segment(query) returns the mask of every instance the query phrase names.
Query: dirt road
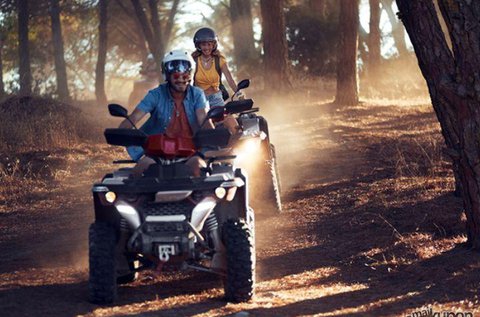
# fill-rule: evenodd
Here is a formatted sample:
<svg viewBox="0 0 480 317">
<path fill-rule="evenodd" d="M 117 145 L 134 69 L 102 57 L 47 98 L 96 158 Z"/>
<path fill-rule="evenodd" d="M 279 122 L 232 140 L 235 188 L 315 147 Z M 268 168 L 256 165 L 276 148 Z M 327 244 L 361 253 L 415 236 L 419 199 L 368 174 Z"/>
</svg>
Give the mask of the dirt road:
<svg viewBox="0 0 480 317">
<path fill-rule="evenodd" d="M 279 155 L 285 212 L 278 217 L 268 218 L 259 217 L 257 223 L 257 285 L 255 298 L 250 303 L 230 304 L 223 301 L 221 283 L 216 277 L 203 273 L 168 273 L 159 277 L 144 272 L 135 283 L 120 288 L 118 302 L 111 306 L 101 307 L 87 302 L 87 231 L 93 217 L 90 195 L 91 183 L 111 168 L 108 163 L 115 155 L 107 146 L 90 146 L 87 150 L 76 152 L 72 160 L 76 162 L 43 193 L 24 193 L 26 203 L 13 206 L 0 215 L 0 316 L 326 316 L 404 316 L 429 307 L 435 312 L 446 311 L 480 313 L 477 291 L 480 285 L 480 255 L 460 246 L 465 241 L 460 200 L 451 194 L 452 179 L 446 163 L 435 157 L 442 145 L 436 122 L 429 106 L 395 106 L 372 103 L 346 109 L 339 109 L 327 103 L 311 103 L 284 117 L 271 115 L 276 124 L 271 128 Z"/>
</svg>

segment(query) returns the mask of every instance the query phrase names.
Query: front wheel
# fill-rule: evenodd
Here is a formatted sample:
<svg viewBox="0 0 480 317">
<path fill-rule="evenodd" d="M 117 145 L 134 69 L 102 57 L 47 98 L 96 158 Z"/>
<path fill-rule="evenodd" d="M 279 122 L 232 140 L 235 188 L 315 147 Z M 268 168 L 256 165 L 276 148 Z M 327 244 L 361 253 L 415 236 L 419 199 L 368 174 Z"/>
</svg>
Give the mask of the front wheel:
<svg viewBox="0 0 480 317">
<path fill-rule="evenodd" d="M 227 301 L 236 302 L 244 302 L 250 300 L 254 293 L 255 273 L 255 249 L 253 219 L 248 225 L 244 219 L 228 219 L 223 226 L 223 239 L 226 247 L 227 267 L 227 273 L 224 282 L 224 290 Z"/>
<path fill-rule="evenodd" d="M 116 299 L 117 291 L 115 255 L 115 249 L 117 237 L 115 229 L 107 223 L 103 222 L 94 222 L 89 229 L 89 298 L 92 303 L 103 304 L 111 303 Z"/>
</svg>

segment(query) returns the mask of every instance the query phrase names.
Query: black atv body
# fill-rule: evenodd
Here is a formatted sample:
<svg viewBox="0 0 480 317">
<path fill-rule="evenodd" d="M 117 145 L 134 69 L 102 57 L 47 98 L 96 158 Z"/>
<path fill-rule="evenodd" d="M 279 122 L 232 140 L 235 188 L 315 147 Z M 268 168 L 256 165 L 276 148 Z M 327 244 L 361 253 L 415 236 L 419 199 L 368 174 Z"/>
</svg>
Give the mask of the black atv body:
<svg viewBox="0 0 480 317">
<path fill-rule="evenodd" d="M 233 157 L 206 157 L 208 166 L 196 177 L 191 168 L 182 161 L 163 161 L 153 157 L 157 163 L 152 164 L 139 176 L 134 175 L 133 168 L 121 168 L 107 175 L 92 187 L 95 215 L 95 221 L 89 228 L 89 294 L 91 302 L 103 304 L 113 302 L 117 295 L 117 285 L 135 281 L 138 271 L 169 266 L 179 269 L 193 269 L 210 272 L 223 277 L 226 299 L 230 301 L 247 301 L 253 296 L 255 279 L 254 214 L 248 202 L 248 178 L 241 170 L 232 165 Z M 147 137 L 137 130 L 129 129 L 106 129 L 105 134 L 108 144 L 123 146 L 145 146 Z M 198 147 L 222 148 L 228 144 L 230 135 L 224 128 L 207 131 L 199 131 L 195 137 L 195 142 Z M 120 105 L 109 107 L 111 115 L 126 116 L 126 112 Z M 239 107 L 251 106 L 252 101 L 237 102 Z"/>
</svg>

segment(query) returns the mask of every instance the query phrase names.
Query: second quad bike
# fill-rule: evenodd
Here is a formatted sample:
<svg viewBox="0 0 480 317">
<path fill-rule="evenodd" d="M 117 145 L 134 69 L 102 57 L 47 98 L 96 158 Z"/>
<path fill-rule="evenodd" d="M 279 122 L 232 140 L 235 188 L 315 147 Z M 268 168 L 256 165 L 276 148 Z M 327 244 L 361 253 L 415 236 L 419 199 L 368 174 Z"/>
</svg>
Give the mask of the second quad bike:
<svg viewBox="0 0 480 317">
<path fill-rule="evenodd" d="M 121 168 L 106 176 L 92 187 L 95 215 L 95 220 L 89 229 L 89 297 L 92 302 L 103 304 L 113 302 L 117 296 L 117 285 L 135 281 L 138 271 L 152 268 L 160 270 L 170 267 L 177 269 L 192 269 L 214 273 L 222 277 L 226 300 L 236 302 L 248 301 L 253 295 L 255 283 L 255 246 L 254 211 L 249 207 L 248 190 L 248 179 L 242 169 L 234 167 L 235 156 L 214 154 L 235 142 L 240 142 L 241 137 L 235 139 L 227 128 L 218 127 L 213 130 L 199 130 L 193 139 L 171 138 L 164 135 L 146 135 L 138 129 L 105 129 L 105 136 L 108 144 L 119 146 L 141 146 L 147 156 L 156 161 L 139 175 L 134 174 L 134 167 Z M 231 114 L 252 110 L 253 100 L 247 99 L 229 102 L 224 108 L 209 110 L 207 119 L 223 116 L 225 111 Z M 197 176 L 185 162 L 187 158 L 197 153 L 198 149 L 208 149 L 215 150 L 202 152 L 207 165 Z M 110 104 L 109 109 L 111 115 L 128 119 L 127 110 L 120 105 Z M 247 87 L 249 82 L 244 80 L 238 84 L 239 89 Z M 118 161 L 115 163 L 134 163 L 131 161 Z"/>
<path fill-rule="evenodd" d="M 239 166 L 243 167 L 249 174 L 251 181 L 250 183 L 251 187 L 253 205 L 265 213 L 270 215 L 282 212 L 281 193 L 281 188 L 275 147 L 270 141 L 270 137 L 267 120 L 263 117 L 256 114 L 259 108 L 252 108 L 251 110 L 242 112 L 236 117 L 243 132 L 243 138 L 248 139 L 247 146 L 239 145 L 239 155 L 248 155 L 245 159 L 240 162 Z"/>
<path fill-rule="evenodd" d="M 241 111 L 233 112 L 229 110 L 229 105 L 224 106 L 225 112 L 225 116 L 231 116 L 235 118 L 238 123 L 241 134 L 239 141 L 235 144 L 234 153 L 238 156 L 237 165 L 243 168 L 248 173 L 250 181 L 250 188 L 252 204 L 255 208 L 260 210 L 264 214 L 274 215 L 282 212 L 281 193 L 281 186 L 276 155 L 275 146 L 271 143 L 267 120 L 262 116 L 258 115 L 259 107 L 252 108 Z M 233 95 L 231 100 L 236 96 Z"/>
</svg>

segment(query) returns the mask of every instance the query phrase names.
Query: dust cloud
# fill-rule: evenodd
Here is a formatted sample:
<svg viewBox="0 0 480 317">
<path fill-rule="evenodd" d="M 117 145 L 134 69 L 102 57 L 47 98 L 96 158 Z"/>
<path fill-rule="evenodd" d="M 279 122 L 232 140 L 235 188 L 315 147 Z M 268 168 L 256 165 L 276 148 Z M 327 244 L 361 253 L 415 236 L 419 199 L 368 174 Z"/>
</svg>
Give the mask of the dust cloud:
<svg viewBox="0 0 480 317">
<path fill-rule="evenodd" d="M 323 114 L 330 110 L 332 100 L 328 98 L 324 92 L 311 89 L 304 92 L 285 95 L 279 95 L 272 97 L 254 97 L 256 107 L 260 107 L 259 115 L 264 116 L 268 122 L 271 142 L 275 147 L 282 189 L 285 191 L 299 183 L 305 176 L 310 174 L 310 169 L 318 158 L 318 146 L 329 147 L 329 130 L 324 128 L 326 123 Z"/>
</svg>

